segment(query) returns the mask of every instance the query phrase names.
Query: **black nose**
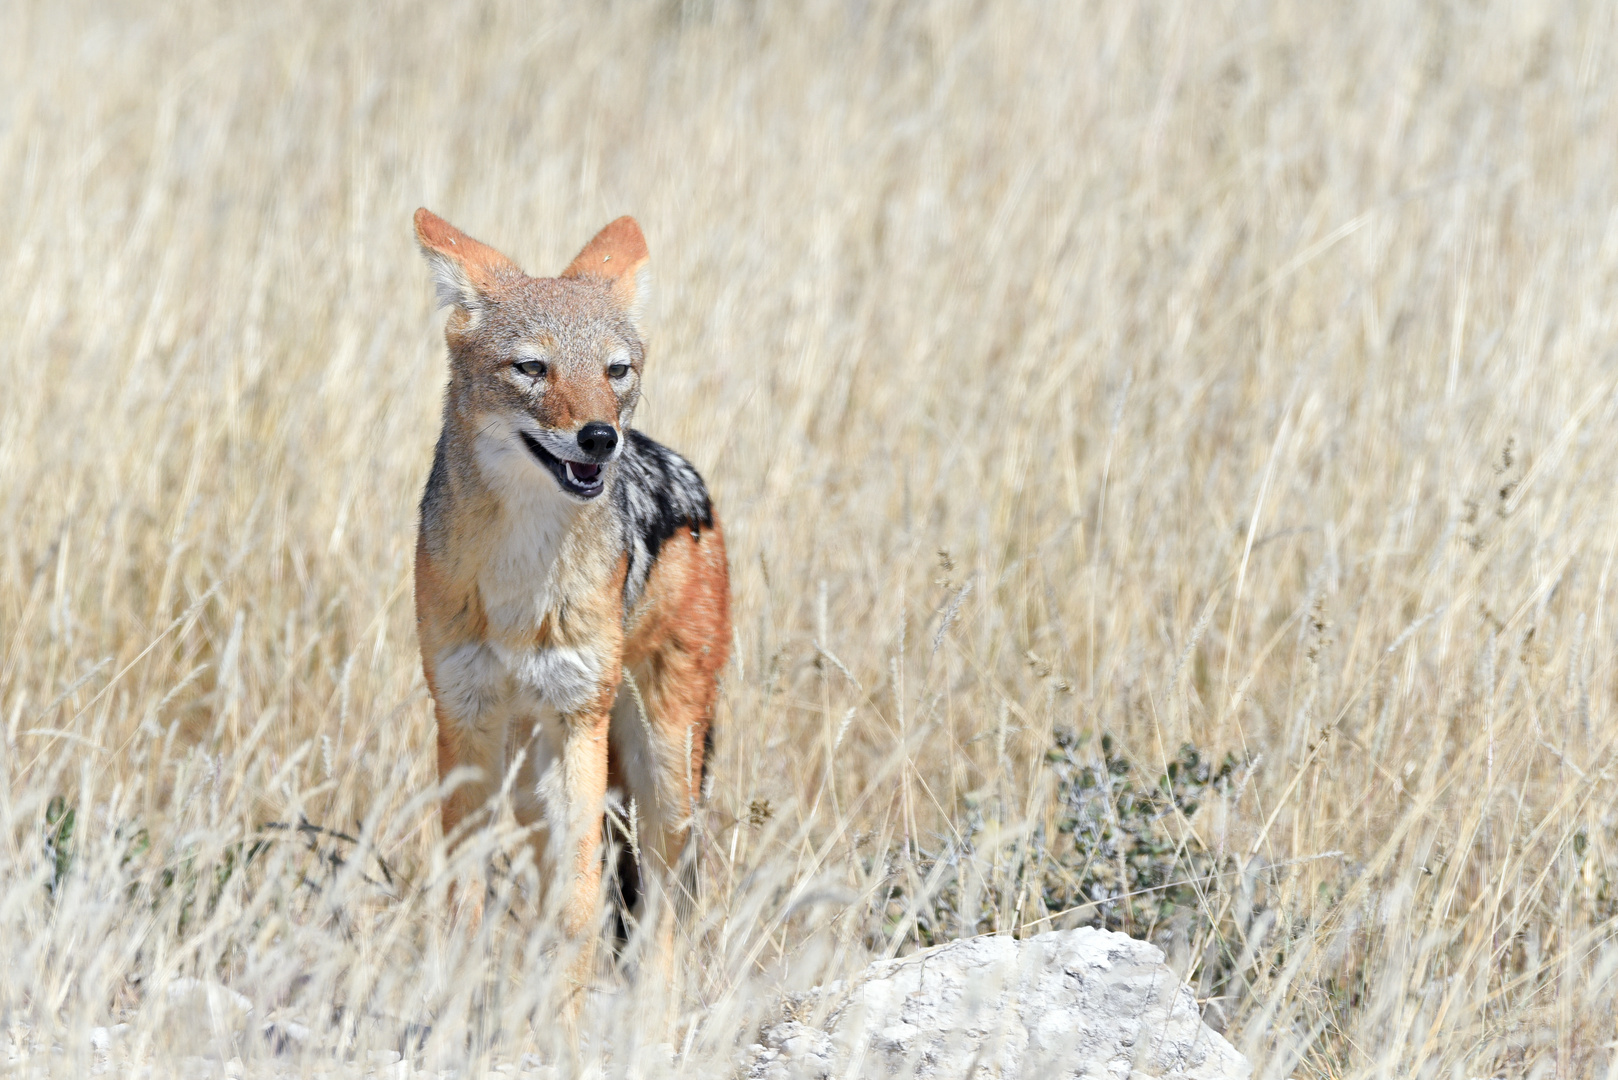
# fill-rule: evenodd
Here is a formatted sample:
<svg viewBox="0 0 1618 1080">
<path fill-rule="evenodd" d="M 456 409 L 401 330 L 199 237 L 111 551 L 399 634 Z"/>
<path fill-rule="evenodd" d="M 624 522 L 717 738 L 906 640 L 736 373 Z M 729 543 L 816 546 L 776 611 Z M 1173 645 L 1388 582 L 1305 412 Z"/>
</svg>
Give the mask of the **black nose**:
<svg viewBox="0 0 1618 1080">
<path fill-rule="evenodd" d="M 578 434 L 577 440 L 581 450 L 595 460 L 602 461 L 609 457 L 618 443 L 618 435 L 613 427 L 605 423 L 594 422 L 584 425 Z"/>
</svg>

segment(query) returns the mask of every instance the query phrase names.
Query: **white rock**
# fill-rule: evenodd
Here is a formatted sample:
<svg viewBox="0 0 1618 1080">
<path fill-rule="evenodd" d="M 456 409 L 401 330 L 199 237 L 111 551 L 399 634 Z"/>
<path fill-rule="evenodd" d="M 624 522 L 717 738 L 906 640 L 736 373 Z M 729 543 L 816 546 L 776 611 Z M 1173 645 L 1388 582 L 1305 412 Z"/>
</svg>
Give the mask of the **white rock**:
<svg viewBox="0 0 1618 1080">
<path fill-rule="evenodd" d="M 835 983 L 794 1000 L 787 1018 L 766 1029 L 745 1070 L 750 1080 L 816 1080 L 833 1077 L 909 1077 L 954 1080 L 1090 1078 L 1113 1080 L 1249 1080 L 1252 1067 L 1227 1041 L 1202 1023 L 1193 995 L 1164 964 L 1160 949 L 1122 934 L 1087 928 L 1049 933 L 1019 942 L 1008 937 L 979 937 L 939 946 L 904 958 L 872 964 L 847 987 Z"/>
</svg>

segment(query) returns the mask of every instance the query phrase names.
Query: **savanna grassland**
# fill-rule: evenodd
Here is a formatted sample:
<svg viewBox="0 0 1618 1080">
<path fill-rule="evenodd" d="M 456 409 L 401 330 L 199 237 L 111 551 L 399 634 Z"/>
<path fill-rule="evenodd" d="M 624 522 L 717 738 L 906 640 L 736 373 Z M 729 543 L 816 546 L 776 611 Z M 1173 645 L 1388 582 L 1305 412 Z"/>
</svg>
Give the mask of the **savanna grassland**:
<svg viewBox="0 0 1618 1080">
<path fill-rule="evenodd" d="M 950 936 L 1097 924 L 1156 940 L 1261 1077 L 1613 1076 L 1618 965 L 1618 579 L 1618 10 L 1604 3 L 1206 1 L 1139 4 L 647 3 L 503 5 L 10 3 L 0 18 L 0 1063 L 15 1075 L 480 1075 L 493 1069 L 723 1077 L 783 994 Z M 632 212 L 646 229 L 656 277 L 641 428 L 685 452 L 708 477 L 728 532 L 736 627 L 703 819 L 703 894 L 682 935 L 673 1027 L 652 1023 L 663 990 L 603 962 L 570 1059 L 553 940 L 522 908 L 521 836 L 499 827 L 446 858 L 438 832 L 431 713 L 413 638 L 414 522 L 446 381 L 441 326 L 409 219 L 424 204 L 538 273 L 558 271 L 605 221 Z M 474 933 L 452 923 L 449 882 L 493 864 L 491 912 Z"/>
</svg>

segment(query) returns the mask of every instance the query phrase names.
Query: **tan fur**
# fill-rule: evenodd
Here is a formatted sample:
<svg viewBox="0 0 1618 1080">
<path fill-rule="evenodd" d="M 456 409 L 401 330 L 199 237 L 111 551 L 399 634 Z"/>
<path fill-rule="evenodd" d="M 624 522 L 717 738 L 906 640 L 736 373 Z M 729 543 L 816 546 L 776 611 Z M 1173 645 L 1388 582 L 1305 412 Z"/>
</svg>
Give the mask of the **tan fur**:
<svg viewBox="0 0 1618 1080">
<path fill-rule="evenodd" d="M 567 931 L 579 935 L 594 923 L 600 886 L 603 800 L 610 782 L 624 788 L 642 817 L 643 881 L 666 898 L 677 893 L 676 875 L 700 793 L 704 750 L 731 637 L 724 540 L 693 471 L 678 474 L 679 492 L 660 492 L 642 467 L 638 503 L 626 488 L 630 453 L 651 454 L 644 439 L 630 446 L 629 420 L 638 397 L 644 353 L 634 316 L 645 289 L 646 244 L 634 220 L 622 217 L 601 231 L 558 279 L 529 278 L 504 256 L 422 209 L 415 230 L 452 314 L 445 329 L 451 359 L 443 428 L 423 501 L 416 557 L 416 610 L 424 670 L 434 700 L 440 777 L 470 766 L 473 778 L 455 788 L 441 805 L 444 834 L 452 844 L 485 820 L 490 800 L 521 756 L 512 805 L 519 821 L 532 827 L 541 876 L 565 883 L 560 908 Z M 580 494 L 597 464 L 583 449 L 587 425 L 605 425 L 618 434 L 617 456 L 599 464 L 602 492 Z M 697 506 L 671 534 L 647 535 L 650 506 Z M 634 581 L 629 577 L 636 550 L 656 555 Z M 647 708 L 643 718 L 631 704 L 626 668 Z M 539 361 L 542 377 L 522 372 Z"/>
</svg>

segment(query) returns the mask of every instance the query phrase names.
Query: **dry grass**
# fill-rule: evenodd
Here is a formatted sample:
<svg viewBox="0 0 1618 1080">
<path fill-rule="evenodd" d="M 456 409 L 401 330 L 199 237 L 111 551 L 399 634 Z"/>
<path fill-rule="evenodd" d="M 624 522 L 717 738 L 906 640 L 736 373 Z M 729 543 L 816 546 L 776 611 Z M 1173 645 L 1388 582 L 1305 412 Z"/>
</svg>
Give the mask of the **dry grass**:
<svg viewBox="0 0 1618 1080">
<path fill-rule="evenodd" d="M 447 928 L 426 698 L 412 635 L 409 556 L 443 380 L 442 340 L 408 218 L 423 203 L 539 271 L 559 269 L 600 223 L 629 211 L 647 228 L 658 278 L 643 428 L 687 452 L 712 481 L 731 541 L 737 631 L 706 819 L 706 893 L 689 935 L 675 1057 L 643 1020 L 646 986 L 609 977 L 585 1013 L 584 1068 L 719 1076 L 776 995 L 932 936 L 1107 920 L 1160 939 L 1264 1077 L 1612 1076 L 1618 697 L 1612 610 L 1618 422 L 1618 26 L 1608 4 L 1203 2 L 1132 5 L 648 4 L 512 6 L 450 2 L 391 5 L 26 4 L 9 8 L 0 42 L 0 516 L 0 844 L 0 1000 L 12 1069 L 31 1076 L 113 1070 L 365 1073 L 406 1049 L 425 1072 L 557 1061 L 557 982 L 544 934 L 494 919 L 472 940 Z M 1187 741 L 1236 768 L 1193 812 L 1166 812 L 1167 866 L 1200 867 L 1192 904 L 1049 910 L 1039 882 L 1086 853 L 1058 837 L 1056 735 L 1074 735 L 1067 765 L 1099 762 L 1102 733 L 1149 785 Z M 177 976 L 216 980 L 253 1002 L 245 1035 L 168 989 Z M 310 1030 L 282 1057 L 260 1027 Z M 355 839 L 266 828 L 305 819 Z"/>
</svg>

